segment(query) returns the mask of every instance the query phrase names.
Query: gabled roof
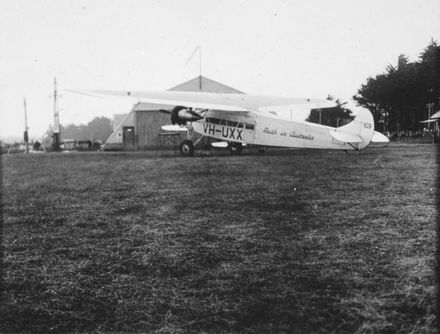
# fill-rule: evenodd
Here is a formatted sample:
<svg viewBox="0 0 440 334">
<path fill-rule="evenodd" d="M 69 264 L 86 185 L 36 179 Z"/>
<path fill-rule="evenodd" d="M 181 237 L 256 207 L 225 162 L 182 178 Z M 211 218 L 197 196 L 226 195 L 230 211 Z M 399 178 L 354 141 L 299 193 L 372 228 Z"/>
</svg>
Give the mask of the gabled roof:
<svg viewBox="0 0 440 334">
<path fill-rule="evenodd" d="M 431 116 L 432 119 L 436 119 L 440 118 L 440 111 L 439 111 L 435 113 Z"/>
<path fill-rule="evenodd" d="M 238 90 L 218 82 L 210 79 L 203 76 L 198 76 L 190 80 L 174 87 L 169 89 L 171 91 L 184 91 L 199 92 L 222 93 L 228 93 L 245 94 Z"/>
</svg>

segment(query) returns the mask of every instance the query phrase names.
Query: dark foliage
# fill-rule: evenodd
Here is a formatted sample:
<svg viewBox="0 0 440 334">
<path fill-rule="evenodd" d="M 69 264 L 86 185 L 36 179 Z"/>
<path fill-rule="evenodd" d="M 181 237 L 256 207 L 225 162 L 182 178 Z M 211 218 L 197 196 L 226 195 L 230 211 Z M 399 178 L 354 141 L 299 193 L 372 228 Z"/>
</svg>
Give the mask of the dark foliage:
<svg viewBox="0 0 440 334">
<path fill-rule="evenodd" d="M 349 109 L 344 108 L 344 103 L 342 103 L 338 100 L 336 100 L 337 107 L 318 109 L 312 109 L 306 121 L 314 123 L 321 124 L 333 127 L 338 127 L 346 124 L 355 118 L 354 117 Z"/>
<path fill-rule="evenodd" d="M 428 118 L 427 104 L 433 103 L 431 112 L 439 111 L 440 95 L 440 47 L 434 40 L 425 49 L 420 56 L 418 61 L 414 62 L 408 62 L 408 59 L 403 55 L 400 56 L 397 68 L 390 65 L 387 68 L 385 73 L 380 74 L 373 78 L 368 78 L 366 83 L 359 89 L 357 94 L 353 97 L 360 105 L 369 109 L 373 114 L 376 122 L 375 126 L 381 131 L 416 131 L 420 129 L 420 121 Z"/>
<path fill-rule="evenodd" d="M 105 142 L 112 132 L 112 121 L 105 117 L 97 117 L 85 125 L 83 124 L 77 125 L 73 124 L 69 124 L 65 126 L 60 125 L 60 132 L 62 140 L 71 139 L 78 140 L 76 141 L 85 140 L 98 141 Z M 46 137 L 49 138 L 51 137 L 52 131 L 48 130 Z"/>
</svg>

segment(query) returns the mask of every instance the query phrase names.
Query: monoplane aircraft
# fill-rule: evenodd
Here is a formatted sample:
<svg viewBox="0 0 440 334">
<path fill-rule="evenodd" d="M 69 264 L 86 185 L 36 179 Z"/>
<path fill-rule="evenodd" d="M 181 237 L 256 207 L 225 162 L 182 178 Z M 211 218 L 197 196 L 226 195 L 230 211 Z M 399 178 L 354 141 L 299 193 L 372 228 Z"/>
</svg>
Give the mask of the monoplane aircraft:
<svg viewBox="0 0 440 334">
<path fill-rule="evenodd" d="M 163 126 L 163 130 L 180 131 L 188 131 L 187 139 L 181 143 L 180 148 L 183 155 L 193 155 L 195 146 L 191 134 L 195 132 L 203 136 L 215 138 L 220 141 L 212 145 L 218 147 L 228 147 L 232 154 L 240 154 L 244 145 L 250 145 L 301 148 L 351 150 L 360 150 L 368 146 L 369 142 L 388 142 L 388 138 L 378 132 L 374 131 L 374 120 L 372 114 L 366 109 L 352 105 L 342 107 L 353 116 L 349 123 L 338 127 L 320 124 L 310 121 L 312 115 L 322 115 L 339 106 L 333 101 L 302 98 L 270 97 L 255 96 L 244 94 L 230 94 L 195 92 L 181 92 L 173 91 L 157 92 L 93 90 L 75 92 L 96 96 L 108 95 L 129 97 L 141 102 L 160 104 L 172 108 L 165 108 L 161 111 L 170 114 L 170 125 Z"/>
</svg>

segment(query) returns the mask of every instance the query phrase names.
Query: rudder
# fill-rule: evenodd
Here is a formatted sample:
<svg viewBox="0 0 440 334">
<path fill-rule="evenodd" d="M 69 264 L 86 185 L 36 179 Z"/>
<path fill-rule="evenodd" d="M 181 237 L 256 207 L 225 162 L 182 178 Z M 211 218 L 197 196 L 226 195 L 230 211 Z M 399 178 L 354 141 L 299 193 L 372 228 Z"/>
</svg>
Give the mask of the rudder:
<svg viewBox="0 0 440 334">
<path fill-rule="evenodd" d="M 366 147 L 371 141 L 373 137 L 374 131 L 374 119 L 370 111 L 364 108 L 356 107 L 356 114 L 354 119 L 349 123 L 343 126 L 329 131 L 332 137 L 340 141 L 346 142 L 355 149 L 362 149 Z"/>
</svg>

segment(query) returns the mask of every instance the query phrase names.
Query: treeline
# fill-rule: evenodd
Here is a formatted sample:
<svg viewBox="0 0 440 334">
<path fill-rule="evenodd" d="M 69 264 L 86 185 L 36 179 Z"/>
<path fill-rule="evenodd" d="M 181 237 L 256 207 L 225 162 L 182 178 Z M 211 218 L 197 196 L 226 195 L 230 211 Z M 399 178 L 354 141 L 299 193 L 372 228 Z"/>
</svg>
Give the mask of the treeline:
<svg viewBox="0 0 440 334">
<path fill-rule="evenodd" d="M 77 125 L 73 124 L 69 124 L 66 126 L 60 125 L 60 130 L 61 140 L 72 139 L 78 141 L 82 140 L 99 141 L 105 142 L 108 138 L 112 132 L 112 121 L 105 117 L 97 117 L 85 125 L 83 124 Z M 51 130 L 48 131 L 49 137 L 52 135 Z"/>
<path fill-rule="evenodd" d="M 397 67 L 389 65 L 384 73 L 372 78 L 368 78 L 366 84 L 362 85 L 358 92 L 353 98 L 362 106 L 367 108 L 373 113 L 375 120 L 375 127 L 380 131 L 393 133 L 398 132 L 420 131 L 422 127 L 420 121 L 427 119 L 429 115 L 428 108 L 432 114 L 439 110 L 440 94 L 440 47 L 435 41 L 431 42 L 423 51 L 416 62 L 409 62 L 405 55 L 399 56 Z"/>
<path fill-rule="evenodd" d="M 326 108 L 324 113 L 319 109 L 312 109 L 309 115 L 306 119 L 307 122 L 313 122 L 311 123 L 321 124 L 333 127 L 337 127 L 342 126 L 348 123 L 354 119 L 352 112 L 344 107 L 347 102 L 342 102 L 338 99 L 334 100 L 334 97 L 328 95 L 327 100 L 336 102 L 336 106 L 331 108 Z"/>
</svg>

